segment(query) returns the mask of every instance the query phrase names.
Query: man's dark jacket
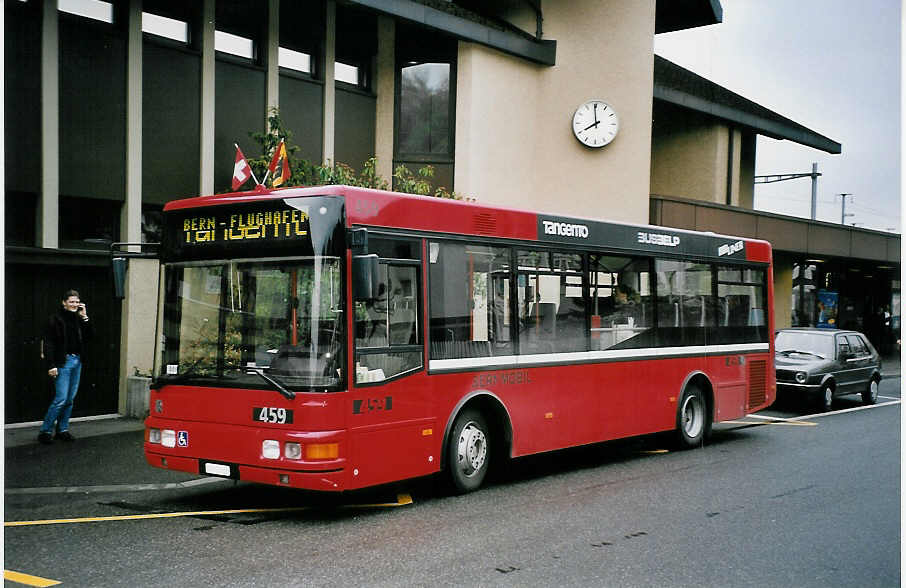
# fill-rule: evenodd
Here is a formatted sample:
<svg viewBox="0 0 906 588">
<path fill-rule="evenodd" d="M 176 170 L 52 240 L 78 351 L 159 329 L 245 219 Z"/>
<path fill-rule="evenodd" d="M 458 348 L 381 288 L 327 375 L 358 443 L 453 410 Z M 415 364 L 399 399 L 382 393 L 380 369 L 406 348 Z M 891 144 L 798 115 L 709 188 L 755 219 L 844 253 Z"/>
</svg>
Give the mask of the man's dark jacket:
<svg viewBox="0 0 906 588">
<path fill-rule="evenodd" d="M 91 339 L 94 333 L 91 321 L 83 321 L 77 312 L 71 312 L 61 308 L 58 312 L 49 317 L 43 343 L 43 356 L 48 370 L 55 367 L 62 368 L 65 364 L 65 360 L 70 339 L 75 337 L 82 356 L 84 356 L 87 341 Z"/>
</svg>

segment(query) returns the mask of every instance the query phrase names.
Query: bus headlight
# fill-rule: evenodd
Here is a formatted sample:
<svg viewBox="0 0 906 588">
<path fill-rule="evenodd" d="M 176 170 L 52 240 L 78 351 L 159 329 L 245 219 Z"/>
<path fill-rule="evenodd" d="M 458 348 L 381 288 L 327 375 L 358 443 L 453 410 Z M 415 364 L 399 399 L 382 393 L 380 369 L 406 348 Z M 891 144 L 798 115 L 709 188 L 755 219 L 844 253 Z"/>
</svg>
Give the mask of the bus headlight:
<svg viewBox="0 0 906 588">
<path fill-rule="evenodd" d="M 148 432 L 148 439 L 149 443 L 156 444 L 161 444 L 161 430 L 154 428 L 150 428 Z"/>
<path fill-rule="evenodd" d="M 262 457 L 266 459 L 279 459 L 280 455 L 280 443 L 275 440 L 264 440 L 262 443 Z"/>
<path fill-rule="evenodd" d="M 802 384 L 806 382 L 808 377 L 807 373 L 805 372 L 800 372 L 802 371 L 795 373 L 795 378 L 796 382 Z"/>
<path fill-rule="evenodd" d="M 284 448 L 284 455 L 287 459 L 296 460 L 301 459 L 301 444 L 294 442 L 286 442 Z"/>
<path fill-rule="evenodd" d="M 161 430 L 161 443 L 164 447 L 168 447 L 172 448 L 176 446 L 176 432 L 173 430 Z"/>
</svg>

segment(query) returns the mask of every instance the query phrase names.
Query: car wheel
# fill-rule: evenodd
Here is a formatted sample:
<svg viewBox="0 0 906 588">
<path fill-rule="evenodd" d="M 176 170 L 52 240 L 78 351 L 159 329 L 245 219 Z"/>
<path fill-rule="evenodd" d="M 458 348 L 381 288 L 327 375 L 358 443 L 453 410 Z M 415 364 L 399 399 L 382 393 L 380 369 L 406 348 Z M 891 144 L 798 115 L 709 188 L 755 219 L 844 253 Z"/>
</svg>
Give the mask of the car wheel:
<svg viewBox="0 0 906 588">
<path fill-rule="evenodd" d="M 833 388 L 828 384 L 824 384 L 821 389 L 817 399 L 818 403 L 818 409 L 823 412 L 827 412 L 832 409 L 833 401 Z"/>
<path fill-rule="evenodd" d="M 867 405 L 872 405 L 876 403 L 878 399 L 879 383 L 878 379 L 872 379 L 869 383 L 867 389 L 862 392 L 863 403 Z"/>
<path fill-rule="evenodd" d="M 686 388 L 678 405 L 676 423 L 676 439 L 680 448 L 690 448 L 702 446 L 708 433 L 709 425 L 709 417 L 707 409 L 707 403 L 701 390 L 697 386 L 691 385 Z"/>
<path fill-rule="evenodd" d="M 450 480 L 455 490 L 462 493 L 473 491 L 480 487 L 488 471 L 490 452 L 489 441 L 490 435 L 488 425 L 482 414 L 475 410 L 465 410 L 457 417 L 449 440 L 447 457 Z"/>
</svg>

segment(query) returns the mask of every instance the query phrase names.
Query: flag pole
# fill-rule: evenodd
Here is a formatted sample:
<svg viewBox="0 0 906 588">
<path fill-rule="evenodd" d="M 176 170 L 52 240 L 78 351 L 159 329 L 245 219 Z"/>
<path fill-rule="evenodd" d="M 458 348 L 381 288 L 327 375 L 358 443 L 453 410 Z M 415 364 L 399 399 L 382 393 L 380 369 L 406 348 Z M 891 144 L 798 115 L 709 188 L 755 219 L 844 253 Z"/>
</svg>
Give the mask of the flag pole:
<svg viewBox="0 0 906 588">
<path fill-rule="evenodd" d="M 256 185 L 260 185 L 258 181 L 251 166 L 249 164 L 249 170 L 251 174 L 254 181 L 255 181 Z M 234 147 L 238 150 L 236 151 L 241 151 L 238 145 L 238 143 L 234 143 Z"/>
</svg>

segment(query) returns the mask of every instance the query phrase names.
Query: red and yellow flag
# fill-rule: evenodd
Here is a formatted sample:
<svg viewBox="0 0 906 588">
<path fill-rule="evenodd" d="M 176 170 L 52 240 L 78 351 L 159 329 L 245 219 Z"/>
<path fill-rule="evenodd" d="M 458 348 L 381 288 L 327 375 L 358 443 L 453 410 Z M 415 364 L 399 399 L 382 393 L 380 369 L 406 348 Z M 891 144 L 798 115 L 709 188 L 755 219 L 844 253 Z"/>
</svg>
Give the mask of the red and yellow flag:
<svg viewBox="0 0 906 588">
<path fill-rule="evenodd" d="M 271 174 L 272 180 L 272 187 L 276 188 L 286 182 L 290 177 L 290 169 L 285 144 L 282 139 L 274 152 L 271 162 L 268 168 Z"/>
</svg>

